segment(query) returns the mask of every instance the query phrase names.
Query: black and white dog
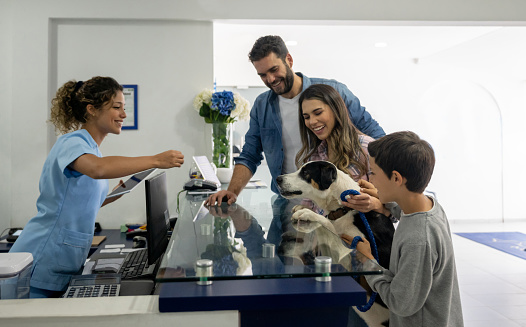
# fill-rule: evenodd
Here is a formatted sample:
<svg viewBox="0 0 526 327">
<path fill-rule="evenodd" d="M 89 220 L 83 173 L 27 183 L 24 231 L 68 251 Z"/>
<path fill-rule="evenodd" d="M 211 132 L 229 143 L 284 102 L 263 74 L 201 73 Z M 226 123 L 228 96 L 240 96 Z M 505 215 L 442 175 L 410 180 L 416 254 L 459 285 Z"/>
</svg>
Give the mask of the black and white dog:
<svg viewBox="0 0 526 327">
<path fill-rule="evenodd" d="M 329 162 L 323 161 L 311 161 L 302 166 L 299 170 L 293 173 L 279 176 L 276 180 L 282 196 L 286 198 L 303 198 L 310 199 L 327 214 L 327 218 L 311 210 L 300 205 L 293 208 L 292 222 L 294 227 L 303 232 L 316 231 L 317 237 L 321 240 L 325 239 L 329 249 L 329 253 L 323 254 L 331 256 L 333 260 L 345 266 L 349 264 L 350 252 L 334 234 L 341 236 L 349 236 L 351 241 L 356 235 L 367 239 L 371 242 L 365 226 L 358 212 L 342 205 L 339 195 L 344 191 L 352 189 L 359 191 L 361 187 L 348 175 Z M 389 264 L 391 248 L 394 231 L 394 227 L 390 219 L 378 213 L 372 211 L 364 214 L 373 233 L 378 252 L 379 262 L 382 267 L 388 268 Z M 373 306 L 365 313 L 355 310 L 369 326 L 388 326 L 389 311 L 378 295 Z M 368 290 L 368 299 L 371 291 L 363 277 L 360 284 Z M 317 228 L 321 226 L 325 228 Z"/>
</svg>

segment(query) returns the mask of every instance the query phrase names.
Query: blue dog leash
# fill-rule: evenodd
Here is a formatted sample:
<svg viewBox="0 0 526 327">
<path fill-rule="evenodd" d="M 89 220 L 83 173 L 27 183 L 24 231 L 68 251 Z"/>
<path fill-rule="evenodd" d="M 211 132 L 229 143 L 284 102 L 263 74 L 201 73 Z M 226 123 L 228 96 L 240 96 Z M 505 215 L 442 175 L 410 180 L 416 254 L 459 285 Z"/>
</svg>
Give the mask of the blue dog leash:
<svg viewBox="0 0 526 327">
<path fill-rule="evenodd" d="M 364 214 L 361 212 L 359 212 L 360 217 L 365 226 L 367 233 L 369 237 L 374 258 L 379 262 L 378 252 L 373 233 Z M 365 305 L 361 306 L 357 306 L 358 310 L 365 312 L 369 310 L 374 302 L 377 294 L 376 292 L 372 292 L 371 296 L 369 300 Z M 347 190 L 341 193 L 340 197 L 342 202 L 347 201 L 346 196 L 349 195 L 359 195 L 359 192 L 351 189 L 352 190 Z M 363 240 L 360 236 L 355 236 L 350 245 L 351 249 L 355 249 L 358 242 Z"/>
</svg>

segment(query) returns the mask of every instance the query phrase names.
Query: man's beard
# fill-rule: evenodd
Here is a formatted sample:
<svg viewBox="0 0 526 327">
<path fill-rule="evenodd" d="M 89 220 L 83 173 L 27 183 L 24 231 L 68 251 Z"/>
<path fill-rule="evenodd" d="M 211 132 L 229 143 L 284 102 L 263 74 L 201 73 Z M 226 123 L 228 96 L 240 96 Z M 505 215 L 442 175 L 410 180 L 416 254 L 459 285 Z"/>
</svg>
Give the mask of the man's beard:
<svg viewBox="0 0 526 327">
<path fill-rule="evenodd" d="M 286 75 L 284 79 L 283 79 L 281 83 L 283 83 L 283 91 L 282 91 L 278 93 L 270 84 L 267 84 L 267 88 L 268 86 L 272 91 L 278 95 L 286 94 L 286 93 L 290 92 L 293 86 L 294 80 L 294 74 L 290 68 L 286 65 L 285 64 L 286 70 Z"/>
</svg>

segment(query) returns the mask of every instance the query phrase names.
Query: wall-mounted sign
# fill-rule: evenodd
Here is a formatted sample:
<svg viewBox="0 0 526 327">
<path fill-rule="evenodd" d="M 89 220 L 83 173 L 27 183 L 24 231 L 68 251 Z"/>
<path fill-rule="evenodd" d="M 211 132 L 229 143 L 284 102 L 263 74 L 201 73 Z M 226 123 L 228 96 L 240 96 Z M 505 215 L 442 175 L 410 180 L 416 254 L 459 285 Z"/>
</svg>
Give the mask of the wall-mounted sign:
<svg viewBox="0 0 526 327">
<path fill-rule="evenodd" d="M 138 103 L 137 99 L 138 95 L 138 85 L 123 85 L 123 92 L 125 99 L 125 109 L 127 117 L 124 121 L 122 129 L 138 129 Z"/>
</svg>

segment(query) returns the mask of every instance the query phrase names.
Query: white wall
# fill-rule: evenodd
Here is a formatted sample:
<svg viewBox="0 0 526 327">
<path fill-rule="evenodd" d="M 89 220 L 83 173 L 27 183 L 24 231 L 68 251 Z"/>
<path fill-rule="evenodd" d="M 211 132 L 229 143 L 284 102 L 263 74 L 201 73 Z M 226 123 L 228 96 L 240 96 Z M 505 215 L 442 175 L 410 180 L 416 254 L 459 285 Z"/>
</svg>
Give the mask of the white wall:
<svg viewBox="0 0 526 327">
<path fill-rule="evenodd" d="M 57 77 L 60 84 L 74 77 L 80 80 L 85 80 L 96 75 L 111 75 L 123 84 L 138 84 L 138 130 L 123 130 L 120 135 L 109 135 L 100 148 L 104 155 L 114 155 L 129 156 L 152 155 L 170 149 L 177 149 L 185 154 L 186 164 L 181 168 L 167 171 L 169 200 L 171 213 L 175 214 L 177 194 L 188 177 L 188 172 L 192 156 L 205 146 L 203 128 L 205 123 L 192 108 L 193 95 L 212 82 L 212 24 L 208 22 L 173 20 L 156 21 L 120 20 L 116 22 L 109 20 L 68 20 L 63 22 L 59 20 L 52 23 L 57 25 Z M 104 226 L 119 224 L 123 222 L 145 222 L 145 207 L 144 184 L 139 188 L 113 204 L 102 208 L 97 219 Z M 117 184 L 118 180 L 110 181 L 111 188 Z M 80 65 L 78 58 L 85 58 Z"/>
<path fill-rule="evenodd" d="M 526 155 L 526 149 L 522 145 L 521 125 L 526 115 L 524 71 L 521 58 L 513 65 L 516 56 L 510 54 L 488 62 L 481 52 L 492 52 L 494 48 L 504 48 L 506 43 L 521 42 L 522 38 L 507 39 L 510 29 L 494 27 L 461 27 L 449 28 L 387 26 L 373 27 L 339 23 L 335 26 L 323 24 L 243 24 L 225 22 L 215 27 L 215 70 L 218 83 L 251 86 L 263 85 L 247 58 L 248 50 L 230 54 L 228 39 L 243 44 L 243 48 L 249 49 L 258 36 L 272 34 L 282 35 L 285 40 L 297 40 L 299 45 L 288 47 L 294 59 L 293 69 L 312 77 L 334 78 L 346 84 L 387 133 L 402 130 L 414 130 L 433 145 L 437 158 L 436 169 L 428 190 L 435 192 L 451 220 L 474 221 L 526 220 L 520 201 L 525 193 L 522 186 L 526 181 L 526 174 L 519 168 Z M 434 45 L 432 38 L 449 38 L 468 39 L 471 55 L 466 56 L 468 45 L 447 47 L 447 50 L 435 49 L 429 53 L 437 53 L 418 61 L 412 60 L 417 56 L 409 49 L 398 49 L 404 45 L 409 48 L 413 39 Z M 391 56 L 384 55 L 386 50 L 373 47 L 374 42 L 381 40 L 384 34 L 396 36 L 389 52 Z M 514 31 L 523 35 L 526 28 L 517 26 Z M 421 51 L 427 47 L 421 45 L 411 49 Z M 504 68 L 501 60 L 511 61 Z"/>
<path fill-rule="evenodd" d="M 139 83 L 139 131 L 125 131 L 119 136 L 108 138 L 101 149 L 105 155 L 118 154 L 129 155 L 154 153 L 168 147 L 179 148 L 189 158 L 204 148 L 201 132 L 204 125 L 199 117 L 192 116 L 191 100 L 198 91 L 212 85 L 212 20 L 243 19 L 392 21 L 526 21 L 526 3 L 520 0 L 471 0 L 457 1 L 385 0 L 373 2 L 329 0 L 323 2 L 298 0 L 241 1 L 225 0 L 203 0 L 111 1 L 95 0 L 87 2 L 22 0 L 14 1 L 0 0 L 0 39 L 1 43 L 0 86 L 7 85 L 0 92 L 0 138 L 3 186 L 0 190 L 1 226 L 24 224 L 34 213 L 41 168 L 54 137 L 50 134 L 46 122 L 51 98 L 59 84 L 70 78 L 85 78 L 97 74 L 113 74 L 121 83 Z M 140 189 L 133 194 L 102 210 L 99 219 L 105 227 L 116 227 L 123 221 L 140 219 L 144 206 Z M 188 164 L 179 171 L 170 171 L 170 197 L 181 187 L 188 169 Z M 110 38 L 103 29 L 112 32 L 118 46 L 116 50 L 106 43 Z M 74 38 L 74 31 L 80 32 L 89 42 L 83 43 Z M 366 91 L 356 93 L 373 105 Z M 518 124 L 512 117 L 504 123 L 513 127 Z M 132 53 L 119 53 L 119 48 L 126 49 Z M 188 53 L 174 51 L 183 47 Z M 79 64 L 70 61 L 73 55 Z M 150 53 L 147 46 L 156 47 Z M 156 115 L 144 115 L 155 110 Z M 180 28 L 184 28 L 184 35 L 179 34 Z M 89 35 L 92 30 L 99 35 Z M 93 23 L 93 18 L 101 21 Z"/>
<path fill-rule="evenodd" d="M 139 130 L 124 131 L 118 136 L 109 136 L 100 148 L 104 155 L 151 155 L 169 149 L 178 149 L 186 155 L 186 164 L 181 168 L 168 171 L 170 209 L 175 214 L 176 196 L 187 178 L 192 155 L 204 147 L 203 122 L 191 107 L 194 94 L 213 83 L 212 48 L 212 23 L 205 21 L 191 21 L 180 19 L 138 19 L 138 14 L 124 20 L 122 5 L 103 2 L 81 6 L 63 6 L 63 2 L 31 2 L 34 10 L 27 12 L 27 1 L 12 2 L 12 34 L 6 35 L 13 38 L 12 63 L 13 76 L 10 80 L 12 87 L 11 99 L 17 99 L 3 111 L 12 116 L 13 130 L 1 130 L 11 142 L 10 169 L 8 173 L 14 181 L 0 191 L 12 199 L 11 226 L 23 226 L 35 213 L 35 203 L 38 196 L 38 182 L 43 163 L 55 138 L 46 124 L 50 101 L 58 86 L 70 79 L 86 79 L 99 74 L 112 76 L 122 83 L 139 84 Z M 115 228 L 126 222 L 143 222 L 145 218 L 144 188 L 140 188 L 111 205 L 102 208 L 97 219 L 106 228 Z M 111 18 L 89 19 L 98 16 L 101 11 Z M 110 185 L 115 185 L 117 181 L 110 181 Z"/>
<path fill-rule="evenodd" d="M 395 60 L 388 62 L 362 62 L 332 73 L 345 81 L 388 133 L 399 130 L 414 130 L 433 145 L 437 151 L 437 166 L 430 188 L 436 191 L 451 220 L 475 220 L 509 221 L 526 219 L 521 203 L 525 193 L 521 186 L 526 182 L 526 175 L 520 167 L 521 163 L 526 157 L 526 150 L 522 145 L 524 138 L 521 125 L 525 118 L 524 81 L 511 78 L 502 72 L 497 72 L 485 67 L 466 68 L 459 64 L 428 60 L 424 60 L 417 64 L 409 60 Z M 429 98 L 427 93 L 444 83 L 456 88 Z M 434 104 L 435 111 L 431 114 L 425 110 Z"/>
<path fill-rule="evenodd" d="M 11 160 L 11 137 L 12 115 L 10 108 L 12 104 L 11 99 L 11 95 L 12 89 L 11 85 L 12 71 L 11 67 L 12 57 L 12 32 L 11 3 L 0 0 L 0 90 L 0 179 L 2 183 L 0 194 L 0 233 L 11 226 L 10 221 L 12 214 L 12 198 L 11 187 L 12 183 L 11 174 L 12 169 Z"/>
</svg>

